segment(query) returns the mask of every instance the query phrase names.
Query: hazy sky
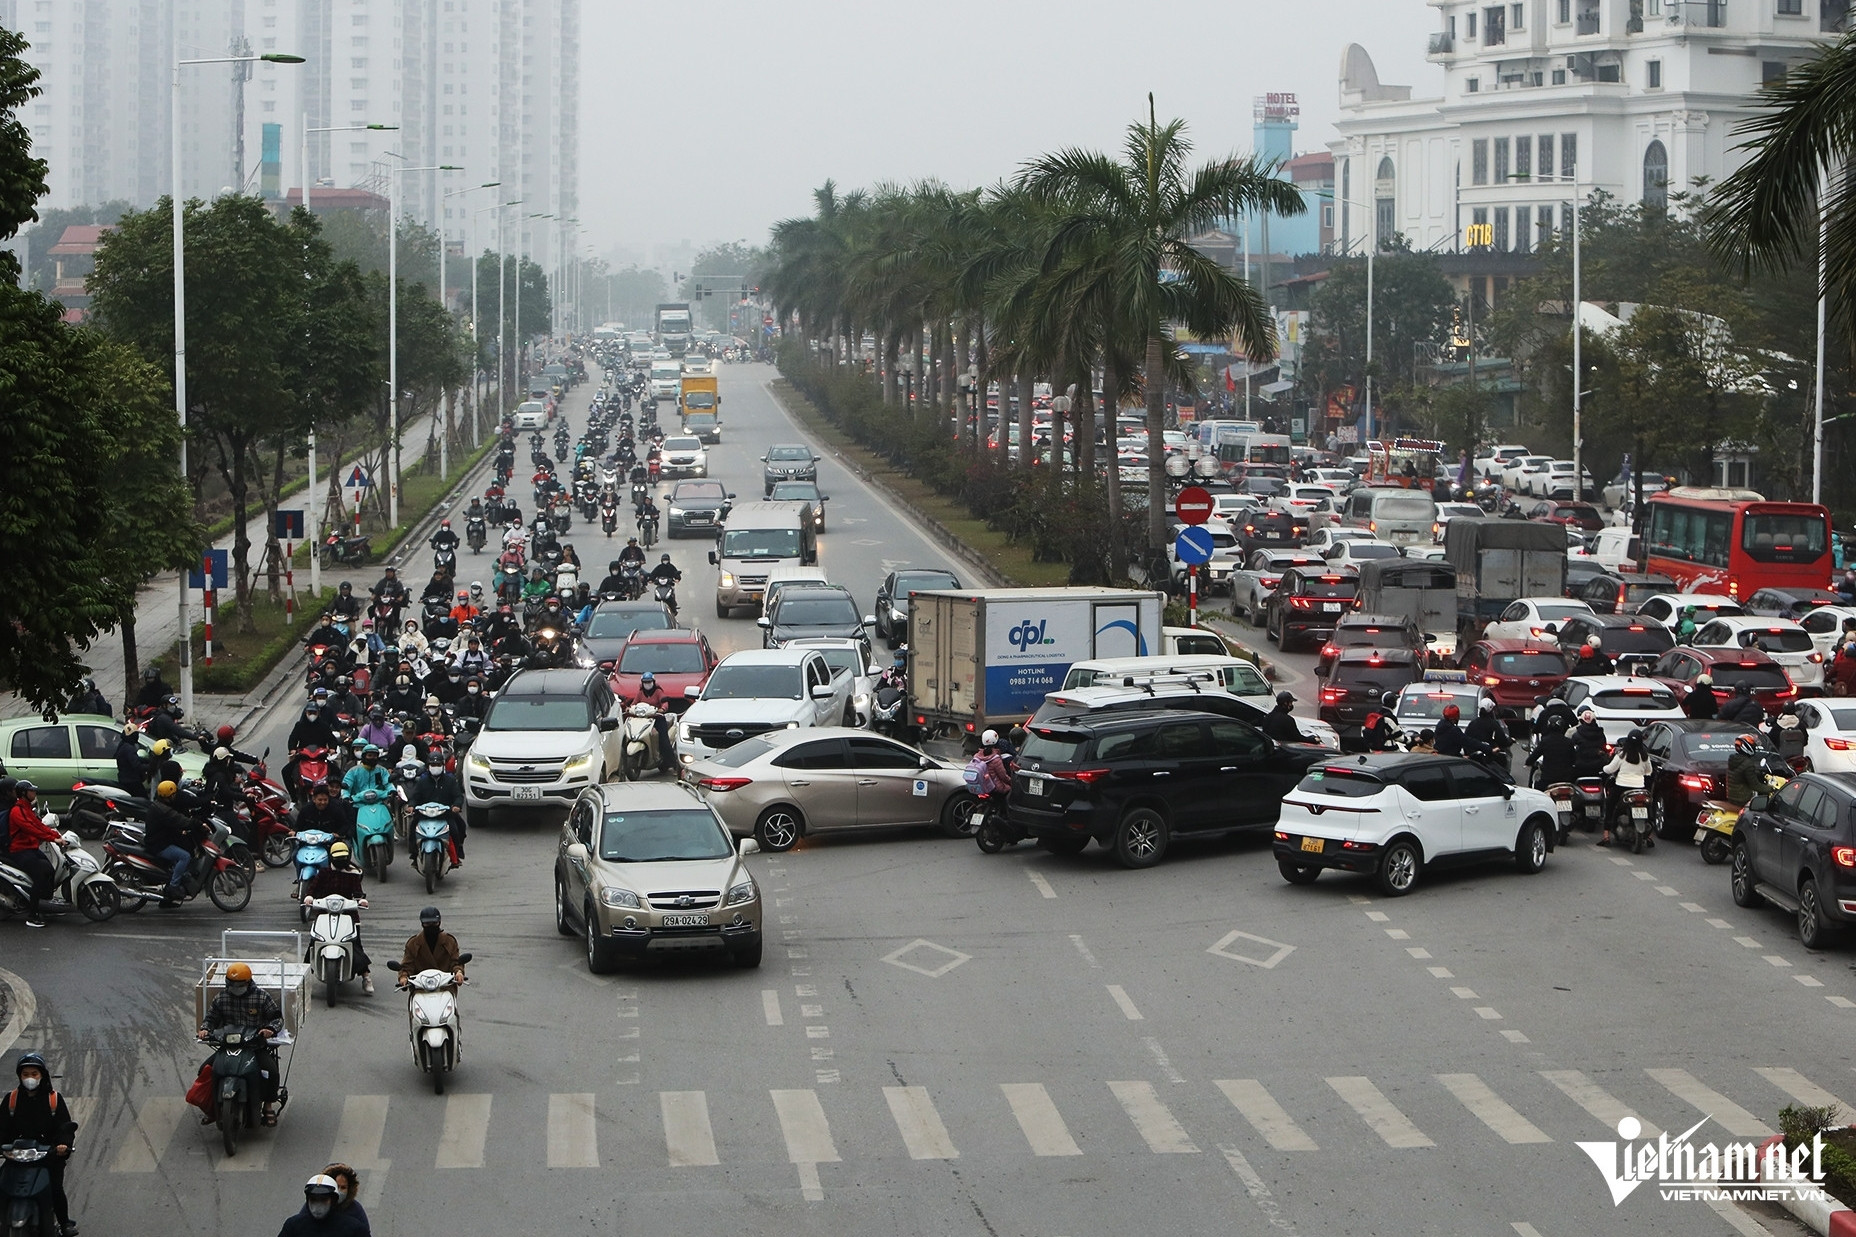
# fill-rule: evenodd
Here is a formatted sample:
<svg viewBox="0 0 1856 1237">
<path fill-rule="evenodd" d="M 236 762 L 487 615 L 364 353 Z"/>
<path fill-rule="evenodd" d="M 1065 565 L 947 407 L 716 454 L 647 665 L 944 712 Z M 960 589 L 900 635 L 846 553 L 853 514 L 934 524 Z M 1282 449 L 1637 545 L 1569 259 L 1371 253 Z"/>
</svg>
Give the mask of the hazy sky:
<svg viewBox="0 0 1856 1237">
<path fill-rule="evenodd" d="M 582 0 L 581 218 L 593 246 L 764 239 L 773 220 L 811 213 L 811 190 L 830 177 L 843 189 L 934 176 L 958 188 L 993 183 L 1041 152 L 1066 146 L 1118 149 L 1127 124 L 1146 115 L 1146 93 L 1153 90 L 1160 120 L 1184 116 L 1199 156 L 1249 151 L 1253 95 L 1295 92 L 1302 108 L 1297 152 L 1324 148 L 1338 113 L 1337 73 L 1345 44 L 1359 41 L 1374 56 L 1382 82 L 1413 85 L 1418 96 L 1441 94 L 1441 70 L 1424 62 L 1425 41 L 1438 20 L 1425 0 L 1177 0 L 1163 5 L 1116 0 L 939 0 L 930 4 L 825 0 L 735 0 L 699 6 Z"/>
</svg>

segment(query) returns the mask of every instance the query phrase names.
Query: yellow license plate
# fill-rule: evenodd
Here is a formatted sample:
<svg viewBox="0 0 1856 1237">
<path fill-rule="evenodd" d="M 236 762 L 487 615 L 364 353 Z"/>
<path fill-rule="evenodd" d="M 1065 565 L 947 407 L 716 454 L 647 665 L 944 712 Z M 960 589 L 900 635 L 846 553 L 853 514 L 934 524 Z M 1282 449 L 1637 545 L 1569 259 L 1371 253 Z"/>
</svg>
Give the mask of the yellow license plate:
<svg viewBox="0 0 1856 1237">
<path fill-rule="evenodd" d="M 1315 853 L 1322 853 L 1324 849 L 1324 839 L 1305 836 L 1301 841 L 1301 851 Z"/>
</svg>

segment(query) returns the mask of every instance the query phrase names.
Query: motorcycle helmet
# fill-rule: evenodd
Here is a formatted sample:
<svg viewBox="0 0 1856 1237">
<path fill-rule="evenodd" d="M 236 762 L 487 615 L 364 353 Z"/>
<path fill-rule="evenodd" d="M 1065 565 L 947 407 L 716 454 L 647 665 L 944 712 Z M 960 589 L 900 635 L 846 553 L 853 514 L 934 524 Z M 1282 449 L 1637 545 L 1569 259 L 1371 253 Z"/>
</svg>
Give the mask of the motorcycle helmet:
<svg viewBox="0 0 1856 1237">
<path fill-rule="evenodd" d="M 212 753 L 212 759 L 217 762 L 230 762 L 232 758 L 232 754 L 231 750 L 222 746 L 214 749 Z"/>
<path fill-rule="evenodd" d="M 329 846 L 328 855 L 331 864 L 337 866 L 344 866 L 351 857 L 351 851 L 346 842 L 336 841 Z"/>
<path fill-rule="evenodd" d="M 636 546 L 639 540 L 635 537 L 630 537 L 628 540 L 628 546 Z"/>
<path fill-rule="evenodd" d="M 1452 704 L 1445 707 L 1442 714 L 1443 718 L 1454 721 L 1460 718 L 1460 710 L 1457 705 Z"/>
<path fill-rule="evenodd" d="M 1479 712 L 1487 714 L 1495 712 L 1496 704 L 1492 699 L 1486 697 L 1479 703 Z"/>
<path fill-rule="evenodd" d="M 397 569 L 395 565 L 389 563 L 384 568 L 384 574 L 389 577 L 397 576 Z"/>
<path fill-rule="evenodd" d="M 27 1067 L 37 1068 L 42 1078 L 49 1080 L 51 1076 L 48 1064 L 41 1053 L 34 1051 L 29 1051 L 22 1054 L 16 1063 L 16 1076 L 22 1074 Z"/>
<path fill-rule="evenodd" d="M 429 926 L 441 926 L 442 918 L 439 908 L 435 906 L 427 906 L 420 911 L 419 921 L 422 927 Z"/>
<path fill-rule="evenodd" d="M 226 978 L 228 983 L 240 983 L 249 984 L 252 980 L 252 971 L 248 964 L 241 962 L 234 962 L 227 967 Z"/>
<path fill-rule="evenodd" d="M 382 751 L 379 746 L 371 743 L 364 747 L 361 754 L 364 762 L 378 762 L 382 755 Z"/>
<path fill-rule="evenodd" d="M 142 673 L 142 677 L 145 682 L 153 682 L 157 680 L 159 676 L 157 668 L 153 666 L 149 666 L 144 669 Z"/>
<path fill-rule="evenodd" d="M 441 519 L 441 528 L 448 529 L 451 527 L 451 521 L 448 517 Z"/>
<path fill-rule="evenodd" d="M 20 796 L 36 795 L 38 789 L 34 783 L 26 779 L 20 779 L 14 786 L 15 793 Z"/>
<path fill-rule="evenodd" d="M 168 739 L 158 739 L 151 744 L 150 754 L 157 758 L 166 758 L 172 750 L 172 745 Z"/>
<path fill-rule="evenodd" d="M 1713 684 L 1713 680 L 1710 674 L 1705 673 L 1697 677 L 1696 682 L 1697 686 L 1704 686 L 1711 687 Z"/>
<path fill-rule="evenodd" d="M 307 1180 L 304 1188 L 305 1206 L 312 1218 L 320 1222 L 330 1215 L 340 1195 L 340 1187 L 334 1178 L 321 1172 Z"/>
<path fill-rule="evenodd" d="M 442 704 L 438 697 L 434 695 L 429 695 L 425 698 L 424 707 L 427 712 L 436 712 L 442 710 Z"/>
<path fill-rule="evenodd" d="M 344 598 L 352 594 L 353 587 L 351 582 L 344 581 L 339 585 L 338 594 Z"/>
<path fill-rule="evenodd" d="M 1580 710 L 1578 715 L 1581 723 L 1595 723 L 1596 719 L 1595 711 L 1589 707 Z"/>
<path fill-rule="evenodd" d="M 1758 750 L 1758 740 L 1753 734 L 1742 734 L 1733 741 L 1736 752 L 1745 753 L 1752 753 Z"/>
<path fill-rule="evenodd" d="M 1382 694 L 1380 701 L 1381 707 L 1389 711 L 1395 710 L 1398 699 L 1397 693 L 1389 691 Z"/>
<path fill-rule="evenodd" d="M 654 673 L 647 671 L 642 674 L 640 678 L 640 689 L 645 693 L 654 692 L 657 686 Z"/>
<path fill-rule="evenodd" d="M 980 741 L 980 746 L 983 748 L 997 747 L 999 743 L 999 736 L 997 731 L 993 729 L 988 729 L 981 734 Z"/>
<path fill-rule="evenodd" d="M 229 745 L 234 738 L 236 733 L 235 728 L 229 724 L 222 724 L 215 732 L 218 743 L 223 746 Z"/>
<path fill-rule="evenodd" d="M 139 734 L 139 728 L 132 722 L 125 722 L 122 728 L 122 735 L 132 737 Z"/>
<path fill-rule="evenodd" d="M 469 592 L 473 600 L 480 599 L 484 593 L 484 585 L 479 581 L 473 581 L 470 586 Z"/>
<path fill-rule="evenodd" d="M 156 797 L 163 800 L 171 799 L 178 793 L 179 787 L 173 780 L 164 780 L 156 788 Z M 24 789 L 31 784 L 22 782 L 19 788 Z"/>
<path fill-rule="evenodd" d="M 460 588 L 455 595 L 460 602 L 467 602 L 470 595 L 468 589 Z"/>
<path fill-rule="evenodd" d="M 1596 651 L 1602 648 L 1602 640 L 1599 635 L 1594 634 L 1587 638 L 1586 642 L 1592 650 Z"/>
<path fill-rule="evenodd" d="M 610 561 L 608 566 L 610 574 L 617 574 L 620 570 L 622 565 L 621 560 L 615 559 Z"/>
<path fill-rule="evenodd" d="M 660 562 L 664 564 L 671 564 L 671 556 L 668 552 L 660 554 Z"/>
<path fill-rule="evenodd" d="M 183 716 L 183 709 L 179 695 L 169 695 L 165 702 L 165 707 L 170 714 L 177 718 Z"/>
</svg>

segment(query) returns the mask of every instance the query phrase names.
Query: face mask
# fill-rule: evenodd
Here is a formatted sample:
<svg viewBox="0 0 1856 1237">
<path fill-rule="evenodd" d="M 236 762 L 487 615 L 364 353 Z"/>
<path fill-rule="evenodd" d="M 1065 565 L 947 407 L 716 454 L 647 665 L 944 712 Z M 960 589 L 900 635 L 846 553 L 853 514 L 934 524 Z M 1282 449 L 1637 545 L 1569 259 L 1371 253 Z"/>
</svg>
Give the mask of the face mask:
<svg viewBox="0 0 1856 1237">
<path fill-rule="evenodd" d="M 327 1217 L 332 1207 L 332 1203 L 325 1199 L 312 1200 L 307 1204 L 309 1213 L 312 1217 L 319 1220 Z"/>
<path fill-rule="evenodd" d="M 42 1078 L 36 1077 L 20 1078 L 21 1085 L 27 1092 L 32 1092 L 37 1090 L 41 1084 Z"/>
<path fill-rule="evenodd" d="M 230 995 L 241 997 L 247 994 L 250 989 L 250 984 L 247 982 L 231 982 L 227 984 L 227 991 Z"/>
<path fill-rule="evenodd" d="M 478 694 L 480 690 L 479 686 L 473 685 L 467 689 L 470 694 Z"/>
</svg>

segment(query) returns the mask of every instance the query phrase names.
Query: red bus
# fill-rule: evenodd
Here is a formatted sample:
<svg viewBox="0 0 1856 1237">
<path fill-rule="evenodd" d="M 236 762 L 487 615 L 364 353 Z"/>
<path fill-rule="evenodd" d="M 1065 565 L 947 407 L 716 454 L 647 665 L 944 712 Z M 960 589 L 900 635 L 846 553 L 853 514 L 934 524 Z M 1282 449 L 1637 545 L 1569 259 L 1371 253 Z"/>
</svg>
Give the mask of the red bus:
<svg viewBox="0 0 1856 1237">
<path fill-rule="evenodd" d="M 1723 594 L 1743 601 L 1762 588 L 1828 588 L 1832 573 L 1829 509 L 1813 503 L 1764 501 L 1752 491 L 1680 486 L 1647 498 L 1647 517 L 1642 540 L 1648 571 L 1676 579 L 1684 591 Z"/>
</svg>

